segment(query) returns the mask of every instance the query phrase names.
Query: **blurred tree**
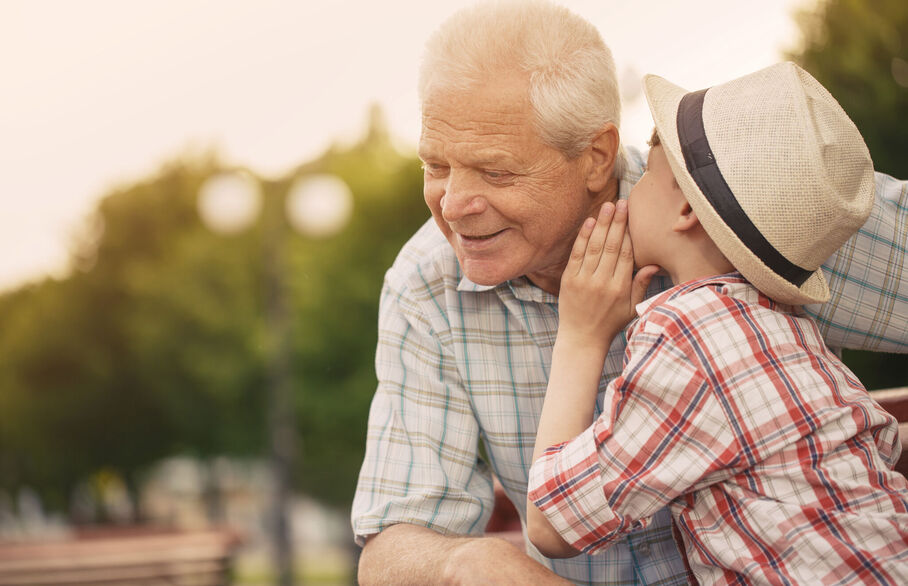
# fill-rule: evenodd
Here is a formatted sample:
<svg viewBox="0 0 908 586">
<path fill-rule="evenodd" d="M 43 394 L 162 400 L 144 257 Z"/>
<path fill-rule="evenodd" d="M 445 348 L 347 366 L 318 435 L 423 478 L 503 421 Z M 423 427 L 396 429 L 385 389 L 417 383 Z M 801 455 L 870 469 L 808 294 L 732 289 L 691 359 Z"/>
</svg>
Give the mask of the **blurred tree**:
<svg viewBox="0 0 908 586">
<path fill-rule="evenodd" d="M 908 180 L 908 42 L 908 3 L 903 0 L 826 0 L 820 2 L 816 10 L 802 12 L 798 17 L 803 35 L 802 47 L 788 55 L 818 79 L 836 98 L 854 121 L 864 137 L 872 156 L 876 170 Z M 908 356 L 845 350 L 844 359 L 869 389 L 908 385 Z"/>
<path fill-rule="evenodd" d="M 115 467 L 131 480 L 138 468 L 165 453 L 158 438 L 171 436 L 158 401 L 130 367 L 130 346 L 120 325 L 126 300 L 122 270 L 127 255 L 146 256 L 153 239 L 144 239 L 141 231 L 131 232 L 128 225 L 122 233 L 134 238 L 137 250 L 128 250 L 129 241 L 110 246 L 110 235 L 101 241 L 102 246 L 111 250 L 91 271 L 59 282 L 48 280 L 17 293 L 18 305 L 0 340 L 7 361 L 3 379 L 9 386 L 2 391 L 19 407 L 2 414 L 6 428 L 16 430 L 9 445 L 16 447 L 13 458 L 17 465 L 11 477 L 37 486 L 58 505 L 65 503 L 66 494 L 58 494 L 69 489 L 86 473 L 105 466 Z M 124 196 L 106 199 L 104 206 L 115 213 L 102 212 L 111 237 L 118 236 L 117 205 L 130 200 Z"/>
<path fill-rule="evenodd" d="M 38 489 L 52 507 L 65 508 L 74 488 L 100 470 L 117 471 L 134 492 L 143 470 L 162 457 L 179 453 L 205 459 L 219 454 L 259 456 L 265 454 L 265 342 L 262 221 L 241 235 L 227 236 L 211 233 L 197 217 L 198 188 L 221 167 L 211 158 L 170 163 L 153 176 L 110 194 L 97 206 L 93 232 L 73 251 L 74 271 L 67 279 L 46 281 L 0 295 L 0 487 L 11 491 L 25 484 Z M 377 114 L 364 142 L 348 149 L 332 148 L 322 157 L 299 168 L 292 176 L 331 172 L 345 180 L 354 193 L 354 216 L 337 236 L 316 240 L 293 234 L 286 239 L 292 327 L 291 361 L 301 450 L 296 477 L 298 487 L 332 505 L 348 506 L 365 443 L 365 420 L 375 384 L 373 368 L 377 306 L 383 274 L 401 245 L 429 215 L 421 201 L 421 175 L 416 160 L 394 151 Z M 289 180 L 265 192 L 267 198 L 285 198 Z"/>
<path fill-rule="evenodd" d="M 905 118 L 908 107 L 908 4 L 902 0 L 826 0 L 820 2 L 816 10 L 800 13 L 798 17 L 803 37 L 802 48 L 788 55 L 813 75 L 834 95 L 861 131 L 867 143 L 877 170 L 902 178 L 908 177 L 908 137 Z"/>
<path fill-rule="evenodd" d="M 365 445 L 367 411 L 375 390 L 374 357 L 379 294 L 384 275 L 402 245 L 430 215 L 422 200 L 422 175 L 417 159 L 400 155 L 392 147 L 379 118 L 374 117 L 366 141 L 348 151 L 331 150 L 322 159 L 301 169 L 300 173 L 330 173 L 342 178 L 350 187 L 356 199 L 353 218 L 340 234 L 327 240 L 314 240 L 296 236 L 289 260 L 289 285 L 294 305 L 293 358 L 294 379 L 298 386 L 297 422 L 301 440 L 297 480 L 300 488 L 326 502 L 346 507 L 350 504 Z"/>
</svg>

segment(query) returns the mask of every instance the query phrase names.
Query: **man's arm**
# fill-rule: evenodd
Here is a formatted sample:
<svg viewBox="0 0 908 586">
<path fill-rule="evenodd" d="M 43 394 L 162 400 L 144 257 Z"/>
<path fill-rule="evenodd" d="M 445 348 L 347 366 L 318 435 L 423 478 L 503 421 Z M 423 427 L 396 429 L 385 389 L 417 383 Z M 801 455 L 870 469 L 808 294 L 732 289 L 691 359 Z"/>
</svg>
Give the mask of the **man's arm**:
<svg viewBox="0 0 908 586">
<path fill-rule="evenodd" d="M 908 250 L 908 183 L 876 172 L 874 205 L 870 216 L 862 228 L 823 264 L 823 271 L 829 285 L 831 297 L 828 303 L 804 306 L 806 310 L 816 318 L 827 344 L 832 347 L 902 353 L 908 353 L 908 281 L 905 277 L 906 250 Z"/>
<path fill-rule="evenodd" d="M 357 581 L 364 586 L 382 585 L 419 586 L 434 584 L 531 584 L 545 586 L 565 586 L 571 583 L 558 576 L 503 539 L 490 537 L 447 537 L 427 528 L 414 525 L 400 524 L 389 527 L 381 533 L 369 538 L 360 558 Z"/>
<path fill-rule="evenodd" d="M 499 583 L 532 584 L 568 584 L 505 540 L 481 537 L 494 500 L 490 472 L 477 456 L 479 429 L 454 356 L 444 341 L 449 339 L 443 290 L 429 286 L 440 281 L 431 264 L 419 264 L 427 257 L 423 249 L 407 246 L 388 275 L 382 291 L 376 366 L 379 384 L 370 409 L 367 447 L 352 510 L 353 529 L 364 548 L 358 571 L 361 584 L 485 584 L 495 575 Z"/>
</svg>

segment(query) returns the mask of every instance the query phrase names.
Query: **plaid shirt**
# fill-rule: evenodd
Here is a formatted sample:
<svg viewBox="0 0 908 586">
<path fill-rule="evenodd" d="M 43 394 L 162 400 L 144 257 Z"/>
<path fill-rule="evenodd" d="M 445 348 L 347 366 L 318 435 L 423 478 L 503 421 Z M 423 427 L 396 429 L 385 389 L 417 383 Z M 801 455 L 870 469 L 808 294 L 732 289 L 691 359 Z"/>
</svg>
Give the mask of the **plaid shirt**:
<svg viewBox="0 0 908 586">
<path fill-rule="evenodd" d="M 638 305 L 639 320 L 630 327 L 624 373 L 609 384 L 604 400 L 607 408 L 594 424 L 575 439 L 548 450 L 530 470 L 530 496 L 564 538 L 586 553 L 598 552 L 629 532 L 648 525 L 648 517 L 668 504 L 684 538 L 690 565 L 700 584 L 774 583 L 779 584 L 908 584 L 908 480 L 891 469 L 900 454 L 897 421 L 874 402 L 854 375 L 829 351 L 813 321 L 791 306 L 778 305 L 763 295 L 737 273 L 683 284 Z"/>
<path fill-rule="evenodd" d="M 353 505 L 352 520 L 357 542 L 398 522 L 426 526 L 446 534 L 482 535 L 494 501 L 491 474 L 493 470 L 523 517 L 527 480 L 558 322 L 556 298 L 521 278 L 493 287 L 480 287 L 464 279 L 452 250 L 431 219 L 403 248 L 386 277 L 381 298 L 376 366 L 378 385 L 369 417 L 366 452 Z M 848 242 L 828 264 L 827 278 L 834 298 L 819 308 L 821 328 L 831 345 L 908 352 L 908 283 L 901 283 L 908 218 L 908 184 L 877 174 L 877 202 L 864 231 Z M 647 528 L 630 534 L 601 555 L 549 561 L 528 547 L 529 554 L 577 584 L 685 583 L 684 568 L 672 536 L 668 509 L 658 512 Z M 621 372 L 624 342 L 618 339 L 605 361 L 602 386 Z M 629 148 L 629 173 L 620 185 L 620 197 L 626 197 L 641 173 L 642 154 Z"/>
</svg>

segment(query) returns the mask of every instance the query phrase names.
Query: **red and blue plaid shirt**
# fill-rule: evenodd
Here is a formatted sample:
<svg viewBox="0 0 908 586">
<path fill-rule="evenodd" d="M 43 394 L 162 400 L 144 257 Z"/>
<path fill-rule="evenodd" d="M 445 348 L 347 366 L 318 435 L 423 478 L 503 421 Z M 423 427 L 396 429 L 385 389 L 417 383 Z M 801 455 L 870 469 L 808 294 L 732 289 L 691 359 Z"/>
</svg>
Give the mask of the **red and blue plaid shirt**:
<svg viewBox="0 0 908 586">
<path fill-rule="evenodd" d="M 798 309 L 774 303 L 736 273 L 679 285 L 637 306 L 640 319 L 630 327 L 624 372 L 607 386 L 603 414 L 573 441 L 550 448 L 530 470 L 530 497 L 567 541 L 588 554 L 603 549 L 633 530 L 645 526 L 654 513 L 668 504 L 682 535 L 691 569 L 702 584 L 772 583 L 777 584 L 908 584 L 908 480 L 891 469 L 900 452 L 896 420 L 873 401 L 856 377 L 827 349 L 814 322 Z"/>
</svg>

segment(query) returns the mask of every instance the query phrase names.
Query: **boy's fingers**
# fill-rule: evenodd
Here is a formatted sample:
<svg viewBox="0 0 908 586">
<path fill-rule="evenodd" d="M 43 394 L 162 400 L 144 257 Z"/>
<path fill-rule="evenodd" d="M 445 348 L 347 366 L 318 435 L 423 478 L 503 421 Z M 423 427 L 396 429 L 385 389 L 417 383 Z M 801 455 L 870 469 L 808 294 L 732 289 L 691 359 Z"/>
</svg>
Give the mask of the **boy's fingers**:
<svg viewBox="0 0 908 586">
<path fill-rule="evenodd" d="M 583 263 L 584 258 L 588 245 L 588 241 L 596 222 L 594 218 L 587 218 L 582 225 L 575 240 L 565 272 L 569 270 L 574 273 L 580 270 Z"/>
<path fill-rule="evenodd" d="M 621 246 L 617 256 L 614 273 L 614 278 L 623 280 L 622 282 L 629 285 L 632 278 L 634 266 L 634 261 L 632 244 L 629 233 L 626 229 L 623 235 Z"/>
<path fill-rule="evenodd" d="M 661 268 L 656 265 L 647 265 L 638 271 L 633 280 L 631 291 L 631 301 L 633 307 L 645 299 L 647 289 L 651 281 Z"/>
<path fill-rule="evenodd" d="M 586 257 L 584 260 L 584 268 L 590 271 L 596 271 L 600 263 L 605 243 L 614 212 L 614 205 L 608 202 L 601 206 L 596 224 L 590 235 L 586 250 Z"/>
<path fill-rule="evenodd" d="M 625 228 L 627 217 L 627 202 L 620 200 L 615 203 L 614 213 L 608 228 L 608 233 L 603 244 L 602 259 L 599 266 L 608 276 L 614 272 L 623 243 L 625 234 Z"/>
</svg>

